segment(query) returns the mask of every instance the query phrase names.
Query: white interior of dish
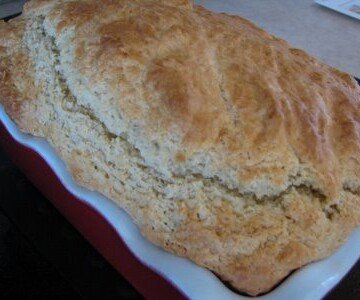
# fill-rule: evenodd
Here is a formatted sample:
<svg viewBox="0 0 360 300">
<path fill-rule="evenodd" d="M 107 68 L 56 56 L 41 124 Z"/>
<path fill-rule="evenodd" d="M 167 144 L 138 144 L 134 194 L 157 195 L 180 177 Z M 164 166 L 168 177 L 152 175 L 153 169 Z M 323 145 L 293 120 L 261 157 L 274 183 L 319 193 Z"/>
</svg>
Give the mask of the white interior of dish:
<svg viewBox="0 0 360 300">
<path fill-rule="evenodd" d="M 78 186 L 73 180 L 65 165 L 50 145 L 44 139 L 38 138 L 22 133 L 11 120 L 5 111 L 2 105 L 0 105 L 0 120 L 15 140 L 37 152 L 53 170 L 67 190 L 99 212 L 114 228 L 135 256 L 143 263 L 169 280 L 191 299 L 250 299 L 247 297 L 238 295 L 230 290 L 213 274 L 209 271 L 196 265 L 188 260 L 168 253 L 143 238 L 138 229 L 127 213 L 109 199 L 97 193 Z M 329 258 L 306 266 L 295 272 L 274 290 L 258 299 L 319 299 L 335 286 L 356 262 L 360 255 L 360 227 L 350 237 L 347 243 Z"/>
</svg>

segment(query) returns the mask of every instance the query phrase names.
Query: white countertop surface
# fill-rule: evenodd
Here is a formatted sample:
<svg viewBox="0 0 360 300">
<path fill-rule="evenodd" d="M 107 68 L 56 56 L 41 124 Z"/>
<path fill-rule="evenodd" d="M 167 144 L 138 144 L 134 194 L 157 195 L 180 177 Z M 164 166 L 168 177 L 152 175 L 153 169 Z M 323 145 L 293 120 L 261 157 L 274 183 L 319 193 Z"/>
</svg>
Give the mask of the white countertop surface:
<svg viewBox="0 0 360 300">
<path fill-rule="evenodd" d="M 275 35 L 286 40 L 295 47 L 301 48 L 328 64 L 338 68 L 355 76 L 360 78 L 360 21 L 323 7 L 317 4 L 312 0 L 197 0 L 195 2 L 212 10 L 225 12 L 242 16 L 252 21 L 262 28 Z"/>
</svg>

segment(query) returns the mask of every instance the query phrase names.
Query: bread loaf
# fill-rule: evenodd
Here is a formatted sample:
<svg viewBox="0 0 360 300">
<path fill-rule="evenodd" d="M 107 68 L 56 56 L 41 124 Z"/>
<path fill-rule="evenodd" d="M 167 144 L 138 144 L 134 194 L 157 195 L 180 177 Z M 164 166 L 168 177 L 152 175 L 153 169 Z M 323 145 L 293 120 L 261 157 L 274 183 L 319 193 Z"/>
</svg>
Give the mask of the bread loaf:
<svg viewBox="0 0 360 300">
<path fill-rule="evenodd" d="M 186 0 L 114 0 L 48 1 L 34 0 L 27 3 L 21 16 L 6 23 L 0 22 L 0 101 L 21 130 L 49 141 L 66 164 L 73 177 L 80 185 L 99 192 L 116 202 L 131 215 L 145 237 L 169 251 L 188 258 L 198 264 L 211 270 L 238 290 L 254 295 L 268 291 L 292 271 L 306 264 L 330 255 L 360 223 L 360 88 L 350 76 L 330 67 L 239 17 L 211 12 Z"/>
</svg>

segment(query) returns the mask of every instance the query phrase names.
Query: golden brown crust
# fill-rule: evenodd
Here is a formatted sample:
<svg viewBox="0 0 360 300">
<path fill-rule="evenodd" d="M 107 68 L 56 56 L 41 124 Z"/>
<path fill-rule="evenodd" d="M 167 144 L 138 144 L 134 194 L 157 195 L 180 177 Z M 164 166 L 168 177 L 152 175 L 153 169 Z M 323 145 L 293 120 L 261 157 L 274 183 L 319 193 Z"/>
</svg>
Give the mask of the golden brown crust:
<svg viewBox="0 0 360 300">
<path fill-rule="evenodd" d="M 337 248 L 360 222 L 360 89 L 350 76 L 327 66 L 239 17 L 213 13 L 184 0 L 160 1 L 153 0 L 59 1 L 37 1 L 26 3 L 24 16 L 9 23 L 0 23 L 0 100 L 22 130 L 47 138 L 67 164 L 75 179 L 84 186 L 99 191 L 118 203 L 130 213 L 148 238 L 168 250 L 187 257 L 213 271 L 236 288 L 253 295 L 267 291 L 294 269 L 328 255 Z"/>
<path fill-rule="evenodd" d="M 24 31 L 24 20 L 19 18 L 15 21 L 11 21 L 7 23 L 0 21 L 0 99 L 6 110 L 22 129 L 28 130 L 28 124 L 23 125 L 23 121 L 28 122 L 22 118 L 24 103 L 35 98 L 34 84 L 31 78 L 31 72 L 33 71 L 26 52 L 22 45 L 21 37 Z"/>
</svg>

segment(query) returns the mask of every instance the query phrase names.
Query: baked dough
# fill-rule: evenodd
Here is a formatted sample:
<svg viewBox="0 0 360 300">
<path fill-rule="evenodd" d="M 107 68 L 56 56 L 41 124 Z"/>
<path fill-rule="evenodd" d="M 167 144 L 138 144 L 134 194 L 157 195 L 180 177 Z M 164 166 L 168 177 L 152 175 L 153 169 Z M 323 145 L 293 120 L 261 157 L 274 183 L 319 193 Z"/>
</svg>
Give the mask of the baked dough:
<svg viewBox="0 0 360 300">
<path fill-rule="evenodd" d="M 0 100 L 11 117 L 24 132 L 46 138 L 65 162 L 74 179 L 81 185 L 100 192 L 116 202 L 130 214 L 145 236 L 154 243 L 211 270 L 238 290 L 254 295 L 268 291 L 292 271 L 308 263 L 329 256 L 360 223 L 360 88 L 350 76 L 330 67 L 239 17 L 211 12 L 188 1 L 125 0 L 47 1 L 34 0 L 27 3 L 23 15 L 9 22 L 0 22 Z"/>
</svg>

